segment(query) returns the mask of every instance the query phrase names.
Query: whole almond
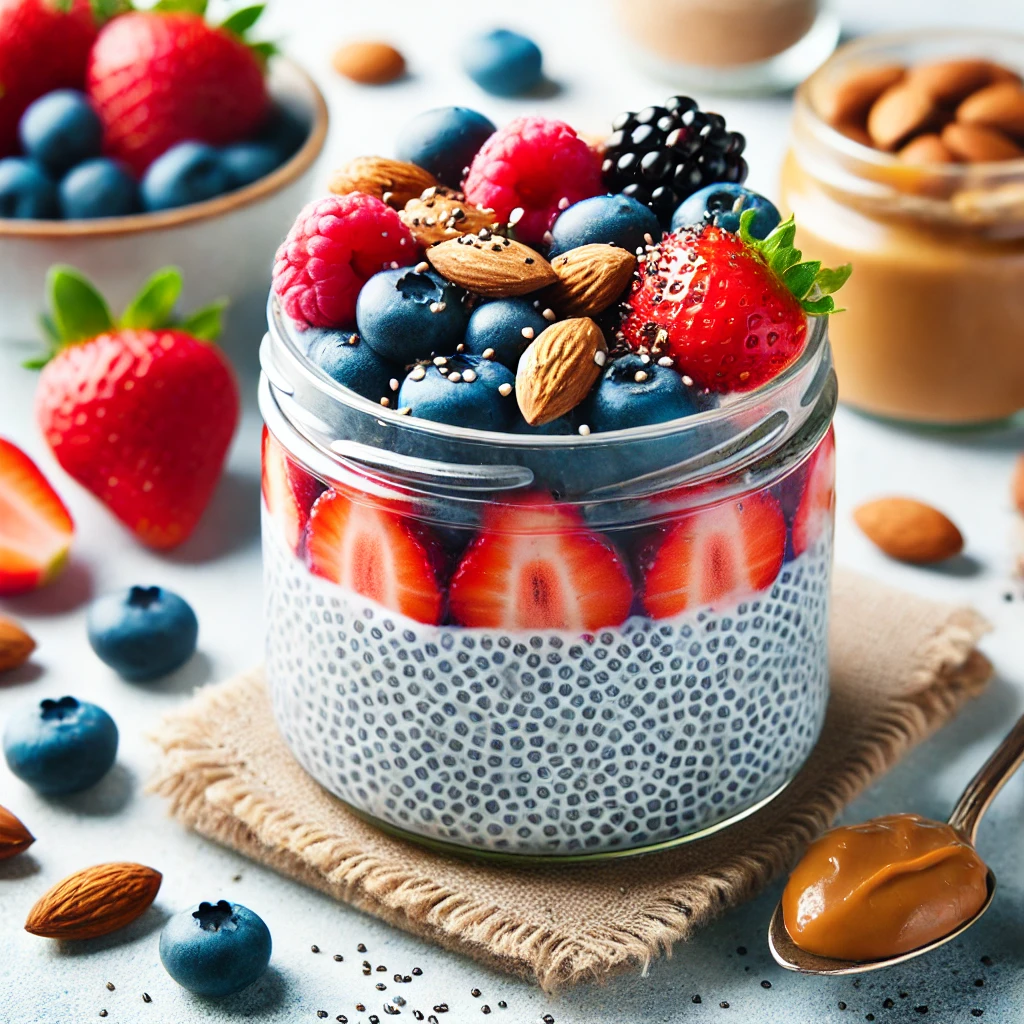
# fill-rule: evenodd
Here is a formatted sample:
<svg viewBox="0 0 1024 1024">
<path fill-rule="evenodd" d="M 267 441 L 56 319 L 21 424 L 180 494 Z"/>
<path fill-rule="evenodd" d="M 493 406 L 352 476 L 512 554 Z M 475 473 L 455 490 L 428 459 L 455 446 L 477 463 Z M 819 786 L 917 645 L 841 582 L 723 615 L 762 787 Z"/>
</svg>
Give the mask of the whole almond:
<svg viewBox="0 0 1024 1024">
<path fill-rule="evenodd" d="M 1017 460 L 1015 467 L 1012 483 L 1012 496 L 1015 506 L 1020 513 L 1024 516 L 1024 453 Z"/>
<path fill-rule="evenodd" d="M 27 850 L 35 840 L 23 823 L 6 808 L 0 807 L 0 862 L 9 859 Z"/>
<path fill-rule="evenodd" d="M 885 91 L 872 106 L 868 114 L 867 129 L 875 145 L 882 150 L 895 150 L 904 140 L 928 127 L 939 116 L 939 110 L 935 102 L 925 93 L 903 82 Z"/>
<path fill-rule="evenodd" d="M 575 318 L 558 322 L 545 329 L 526 349 L 518 365 L 516 376 L 516 395 L 522 415 L 530 425 L 542 425 L 556 419 L 576 407 L 587 395 L 600 373 L 607 354 L 605 338 L 599 326 L 590 318 Z"/>
<path fill-rule="evenodd" d="M 963 539 L 959 530 L 949 518 L 933 507 L 916 500 L 900 497 L 887 497 L 861 505 L 854 513 L 855 520 L 866 536 L 891 558 L 915 564 L 929 564 L 944 560 L 960 553 L 963 547 Z"/>
<path fill-rule="evenodd" d="M 25 931 L 44 937 L 76 940 L 103 936 L 124 927 L 140 916 L 152 903 L 160 887 L 162 875 L 153 869 L 136 863 L 122 862 L 102 864 L 77 872 L 58 883 L 40 898 L 32 908 L 25 925 Z"/>
<path fill-rule="evenodd" d="M 907 77 L 907 83 L 930 97 L 937 103 L 945 105 L 958 102 L 973 92 L 986 86 L 993 81 L 994 64 L 984 59 L 958 59 L 921 64 L 911 69 Z"/>
<path fill-rule="evenodd" d="M 333 66 L 338 73 L 356 82 L 373 85 L 387 84 L 398 79 L 405 73 L 406 65 L 404 57 L 395 47 L 383 42 L 366 40 L 349 42 L 336 50 L 332 59 Z"/>
<path fill-rule="evenodd" d="M 904 162 L 915 165 L 946 164 L 956 162 L 956 157 L 943 142 L 940 136 L 933 133 L 918 136 L 898 151 L 898 158 Z"/>
<path fill-rule="evenodd" d="M 335 171 L 328 186 L 331 192 L 342 195 L 354 192 L 362 192 L 382 199 L 387 196 L 387 201 L 396 207 L 404 207 L 409 200 L 420 196 L 425 190 L 437 185 L 436 179 L 427 171 L 411 163 L 375 156 L 361 156 L 351 160 Z"/>
<path fill-rule="evenodd" d="M 426 251 L 426 258 L 443 277 L 467 290 L 486 297 L 498 298 L 525 295 L 554 282 L 556 275 L 548 262 L 540 254 L 519 242 L 487 233 L 485 238 L 471 234 L 435 245 Z"/>
<path fill-rule="evenodd" d="M 873 140 L 862 123 L 848 122 L 841 122 L 833 125 L 836 130 L 845 136 L 863 145 L 874 148 Z"/>
<path fill-rule="evenodd" d="M 979 125 L 953 122 L 944 128 L 941 137 L 943 143 L 958 159 L 972 163 L 996 162 L 1024 157 L 1024 151 L 1005 135 L 997 130 Z"/>
<path fill-rule="evenodd" d="M 1024 137 L 1024 88 L 1012 82 L 1006 82 L 989 86 L 976 92 L 963 101 L 957 109 L 956 118 L 961 123 L 979 125 L 995 129 L 1012 136 Z"/>
<path fill-rule="evenodd" d="M 873 103 L 887 90 L 901 81 L 907 73 L 902 65 L 882 65 L 855 70 L 824 91 L 818 102 L 820 115 L 832 126 L 861 124 Z"/>
<path fill-rule="evenodd" d="M 593 316 L 607 309 L 629 285 L 637 264 L 635 255 L 620 247 L 596 243 L 580 246 L 555 257 L 550 264 L 559 281 L 545 289 L 541 296 L 542 301 L 562 317 Z"/>
<path fill-rule="evenodd" d="M 417 243 L 425 247 L 462 236 L 467 233 L 475 233 L 484 228 L 493 229 L 496 225 L 497 218 L 494 211 L 476 206 L 468 202 L 463 194 L 451 189 L 442 186 L 425 190 L 421 196 L 409 200 L 399 214 L 400 218 L 410 230 Z"/>
<path fill-rule="evenodd" d="M 0 673 L 15 669 L 24 663 L 36 648 L 36 644 L 30 635 L 14 620 L 0 616 Z"/>
</svg>

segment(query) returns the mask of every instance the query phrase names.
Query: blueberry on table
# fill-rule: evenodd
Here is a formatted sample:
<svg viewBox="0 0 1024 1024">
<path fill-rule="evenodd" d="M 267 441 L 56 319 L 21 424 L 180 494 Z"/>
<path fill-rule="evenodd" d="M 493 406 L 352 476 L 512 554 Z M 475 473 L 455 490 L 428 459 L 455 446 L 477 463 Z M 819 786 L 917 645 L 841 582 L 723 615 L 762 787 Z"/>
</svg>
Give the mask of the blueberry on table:
<svg viewBox="0 0 1024 1024">
<path fill-rule="evenodd" d="M 764 239 L 779 223 L 781 218 L 778 210 L 767 198 L 740 185 L 728 183 L 717 183 L 706 187 L 695 193 L 679 205 L 672 217 L 671 226 L 672 231 L 682 228 L 694 227 L 709 223 L 731 232 L 739 231 L 741 213 L 749 209 L 757 211 L 750 225 L 750 232 L 755 238 Z"/>
<path fill-rule="evenodd" d="M 118 746 L 118 729 L 108 713 L 96 705 L 66 696 L 56 700 L 45 699 L 16 713 L 8 720 L 3 739 L 4 754 L 11 772 L 37 792 L 46 795 L 59 795 L 79 792 L 98 782 L 114 764 Z"/>
<path fill-rule="evenodd" d="M 59 89 L 46 94 L 37 99 L 26 108 L 19 123 L 19 136 L 22 148 L 26 155 L 36 160 L 54 174 L 59 175 L 85 160 L 100 155 L 102 141 L 102 125 L 99 117 L 84 93 L 71 89 Z"/>
<path fill-rule="evenodd" d="M 418 165 L 431 173 L 441 183 L 459 189 L 469 166 L 486 139 L 496 131 L 496 126 L 487 118 L 475 111 L 464 107 L 450 106 L 431 109 L 420 114 L 404 126 L 399 135 L 396 150 L 398 159 Z"/>
<path fill-rule="evenodd" d="M 272 940 L 266 924 L 256 913 L 241 905 L 221 900 L 215 903 L 203 902 L 170 918 L 160 934 L 159 953 L 163 966 L 178 984 L 196 994 L 209 997 L 223 997 L 240 991 L 255 981 L 265 972 L 271 958 Z"/>
<path fill-rule="evenodd" d="M 88 219 L 129 215 L 141 209 L 137 183 L 125 167 L 116 161 L 106 158 L 99 157 L 82 162 L 72 169 L 60 182 L 59 189 L 62 214 L 65 219 Z"/>
<path fill-rule="evenodd" d="M 401 378 L 403 372 L 390 364 L 356 334 L 350 331 L 312 328 L 302 334 L 302 339 L 307 345 L 307 358 L 337 383 L 371 400 L 376 401 L 391 394 L 389 383 L 391 379 Z"/>
<path fill-rule="evenodd" d="M 54 219 L 59 217 L 60 210 L 57 186 L 40 165 L 34 161 L 21 158 L 11 157 L 0 159 L 0 217 L 23 219 Z"/>
<path fill-rule="evenodd" d="M 359 292 L 356 308 L 356 320 L 360 336 L 381 358 L 404 365 L 436 353 L 452 352 L 463 339 L 467 318 L 461 290 L 444 279 L 435 271 L 404 267 L 379 272 L 368 280 Z"/>
<path fill-rule="evenodd" d="M 88 609 L 87 620 L 88 639 L 97 656 L 124 678 L 133 681 L 148 681 L 167 675 L 185 663 L 195 651 L 198 633 L 198 622 L 190 605 L 175 593 L 156 586 L 133 586 L 127 590 L 108 594 L 94 600 Z"/>
<path fill-rule="evenodd" d="M 634 253 L 648 244 L 648 238 L 655 243 L 661 239 L 662 229 L 657 217 L 650 208 L 632 197 L 621 195 L 601 195 L 582 200 L 570 206 L 558 216 L 551 228 L 552 241 L 549 252 L 549 258 L 586 244 L 611 243 Z"/>
<path fill-rule="evenodd" d="M 597 387 L 579 410 L 578 417 L 594 433 L 625 429 L 664 422 L 697 413 L 705 407 L 696 389 L 686 385 L 674 369 L 643 360 L 639 355 L 630 354 L 613 361 L 604 371 Z"/>
<path fill-rule="evenodd" d="M 208 200 L 227 191 L 230 186 L 228 172 L 217 149 L 202 143 L 187 140 L 172 147 L 151 163 L 142 180 L 141 189 L 143 204 L 147 210 L 154 211 L 175 208 Z"/>
<path fill-rule="evenodd" d="M 496 29 L 469 38 L 462 49 L 462 65 L 465 72 L 481 89 L 498 96 L 519 96 L 533 88 L 542 80 L 542 54 L 536 43 L 521 34 L 505 29 Z"/>
<path fill-rule="evenodd" d="M 487 302 L 477 307 L 469 317 L 464 339 L 465 352 L 481 356 L 487 353 L 514 372 L 524 349 L 550 324 L 527 298 L 506 298 Z"/>
<path fill-rule="evenodd" d="M 412 416 L 468 428 L 501 432 L 510 430 L 519 414 L 514 391 L 515 375 L 498 361 L 471 355 L 456 355 L 437 358 L 429 364 L 415 366 L 402 382 L 398 396 L 398 410 L 409 409 Z"/>
<path fill-rule="evenodd" d="M 269 175 L 283 162 L 282 154 L 279 149 L 269 143 L 255 142 L 241 142 L 221 148 L 221 158 L 229 180 L 229 188 L 234 189 L 241 188 Z"/>
</svg>

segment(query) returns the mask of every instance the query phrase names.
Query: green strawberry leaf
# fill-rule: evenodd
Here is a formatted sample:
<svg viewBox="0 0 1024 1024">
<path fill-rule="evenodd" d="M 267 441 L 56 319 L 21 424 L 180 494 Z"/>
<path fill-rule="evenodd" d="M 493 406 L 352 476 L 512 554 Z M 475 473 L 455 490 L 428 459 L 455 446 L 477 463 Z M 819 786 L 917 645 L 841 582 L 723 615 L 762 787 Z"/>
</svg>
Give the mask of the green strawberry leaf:
<svg viewBox="0 0 1024 1024">
<path fill-rule="evenodd" d="M 234 12 L 220 24 L 220 28 L 243 39 L 247 31 L 254 26 L 265 10 L 265 4 L 259 4 L 245 7 Z"/>
<path fill-rule="evenodd" d="M 118 16 L 134 10 L 133 4 L 128 0 L 90 0 L 90 4 L 94 18 L 101 25 Z M 72 6 L 73 0 L 67 4 L 69 10 Z"/>
<path fill-rule="evenodd" d="M 202 16 L 206 14 L 207 0 L 159 0 L 150 10 L 168 13 L 176 13 L 180 12 L 197 14 Z"/>
<path fill-rule="evenodd" d="M 831 294 L 840 289 L 852 273 L 852 266 L 848 264 L 837 268 L 823 268 L 820 261 L 802 261 L 802 252 L 795 248 L 796 226 L 793 214 L 783 221 L 763 240 L 753 236 L 749 229 L 757 211 L 747 209 L 740 215 L 739 235 L 743 243 L 760 254 L 772 272 L 779 277 L 807 314 L 815 316 L 827 315 L 843 311 L 835 307 Z"/>
<path fill-rule="evenodd" d="M 125 328 L 142 329 L 156 329 L 166 326 L 170 321 L 175 306 L 181 293 L 183 282 L 181 271 L 176 267 L 165 267 L 158 271 L 145 283 L 140 291 L 125 310 L 120 320 L 120 325 Z"/>
<path fill-rule="evenodd" d="M 53 353 L 47 352 L 46 354 L 25 360 L 21 364 L 22 368 L 29 370 L 42 370 L 52 359 Z"/>
<path fill-rule="evenodd" d="M 47 313 L 41 313 L 38 319 L 40 327 L 45 339 L 51 346 L 55 348 L 59 346 L 61 341 L 60 334 L 52 316 Z"/>
<path fill-rule="evenodd" d="M 52 324 L 61 345 L 89 339 L 112 329 L 114 322 L 106 302 L 92 284 L 75 268 L 64 265 L 55 265 L 47 274 L 47 288 Z"/>
<path fill-rule="evenodd" d="M 249 49 L 261 63 L 265 64 L 269 59 L 279 54 L 280 50 L 278 45 L 269 41 L 261 41 L 247 44 Z"/>
<path fill-rule="evenodd" d="M 223 330 L 224 313 L 228 305 L 228 299 L 221 299 L 190 314 L 175 325 L 179 329 L 202 341 L 215 342 L 219 337 Z"/>
</svg>

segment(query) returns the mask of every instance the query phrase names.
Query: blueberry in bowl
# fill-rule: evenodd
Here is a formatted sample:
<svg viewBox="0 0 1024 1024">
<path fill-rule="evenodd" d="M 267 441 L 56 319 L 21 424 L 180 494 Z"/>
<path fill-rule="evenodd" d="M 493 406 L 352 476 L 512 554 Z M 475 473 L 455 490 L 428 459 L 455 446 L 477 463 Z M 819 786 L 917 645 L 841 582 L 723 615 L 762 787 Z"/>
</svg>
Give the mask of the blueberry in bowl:
<svg viewBox="0 0 1024 1024">
<path fill-rule="evenodd" d="M 512 297 L 485 302 L 475 308 L 468 318 L 463 344 L 467 353 L 495 359 L 514 372 L 523 352 L 533 339 L 541 334 L 549 323 L 529 299 Z"/>
<path fill-rule="evenodd" d="M 303 340 L 307 345 L 306 354 L 310 361 L 336 382 L 375 402 L 389 394 L 391 381 L 397 372 L 395 366 L 383 358 L 355 332 L 335 329 L 311 328 L 303 335 Z"/>
<path fill-rule="evenodd" d="M 654 244 L 661 238 L 662 228 L 656 215 L 648 206 L 631 196 L 618 194 L 591 197 L 573 204 L 558 216 L 551 229 L 552 240 L 548 252 L 549 259 L 582 245 L 594 243 L 607 243 L 619 246 L 631 252 L 643 251 L 646 246 Z"/>
<path fill-rule="evenodd" d="M 118 745 L 118 730 L 111 716 L 97 705 L 68 696 L 57 699 L 44 699 L 13 714 L 8 720 L 3 737 L 4 756 L 12 773 L 42 795 L 64 795 L 82 791 L 97 783 L 115 763 Z"/>
<path fill-rule="evenodd" d="M 752 210 L 756 213 L 749 221 L 748 230 L 753 237 L 763 241 L 780 222 L 781 218 L 778 210 L 767 198 L 740 185 L 726 182 L 709 185 L 695 193 L 682 202 L 672 216 L 671 231 L 708 224 L 736 233 L 740 230 L 740 215 L 747 210 Z"/>
<path fill-rule="evenodd" d="M 511 427 L 519 414 L 514 395 L 515 375 L 497 360 L 471 355 L 437 356 L 428 363 L 415 365 L 400 386 L 397 403 L 399 412 L 408 409 L 411 416 L 480 430 L 505 431 Z"/>
</svg>

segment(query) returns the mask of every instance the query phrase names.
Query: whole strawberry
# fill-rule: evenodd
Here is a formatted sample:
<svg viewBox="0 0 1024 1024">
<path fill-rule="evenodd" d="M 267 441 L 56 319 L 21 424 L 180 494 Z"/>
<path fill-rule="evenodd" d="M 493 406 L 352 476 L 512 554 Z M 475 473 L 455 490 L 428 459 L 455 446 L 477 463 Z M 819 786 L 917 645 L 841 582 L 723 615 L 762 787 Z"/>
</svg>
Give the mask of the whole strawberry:
<svg viewBox="0 0 1024 1024">
<path fill-rule="evenodd" d="M 54 267 L 48 278 L 51 314 L 46 320 L 54 352 L 43 368 L 36 397 L 37 422 L 59 463 L 72 477 L 93 493 L 148 546 L 160 549 L 174 547 L 191 534 L 210 499 L 219 478 L 239 416 L 239 390 L 228 361 L 211 342 L 219 332 L 222 305 L 211 306 L 176 324 L 170 319 L 183 282 L 175 267 L 156 272 L 115 324 L 103 299 L 86 279 L 71 267 Z"/>
<path fill-rule="evenodd" d="M 713 226 L 679 231 L 665 236 L 643 264 L 627 301 L 621 332 L 632 349 L 672 359 L 677 369 L 703 388 L 722 393 L 752 390 L 779 374 L 799 356 L 807 340 L 807 316 L 827 315 L 836 311 L 832 295 L 850 275 L 849 265 L 833 270 L 822 268 L 820 261 L 801 262 L 802 254 L 794 248 L 795 226 L 792 216 L 761 241 L 748 231 L 755 210 L 743 213 L 738 234 Z"/>
<path fill-rule="evenodd" d="M 133 12 L 114 19 L 101 30 L 90 55 L 86 77 L 86 90 L 104 125 L 105 150 L 141 174 L 153 160 L 181 141 L 194 140 L 220 146 L 251 136 L 268 114 L 269 100 L 265 82 L 265 62 L 272 49 L 269 44 L 248 45 L 243 37 L 263 8 L 249 7 L 239 10 L 220 26 L 208 25 L 202 12 L 205 6 L 192 0 L 162 0 L 158 10 Z"/>
<path fill-rule="evenodd" d="M 23 111 L 33 100 L 54 89 L 66 87 L 82 88 L 89 51 L 97 32 L 89 0 L 74 0 L 70 4 L 55 0 L 0 0 L 0 156 L 9 155 L 17 150 L 17 125 Z"/>
</svg>

